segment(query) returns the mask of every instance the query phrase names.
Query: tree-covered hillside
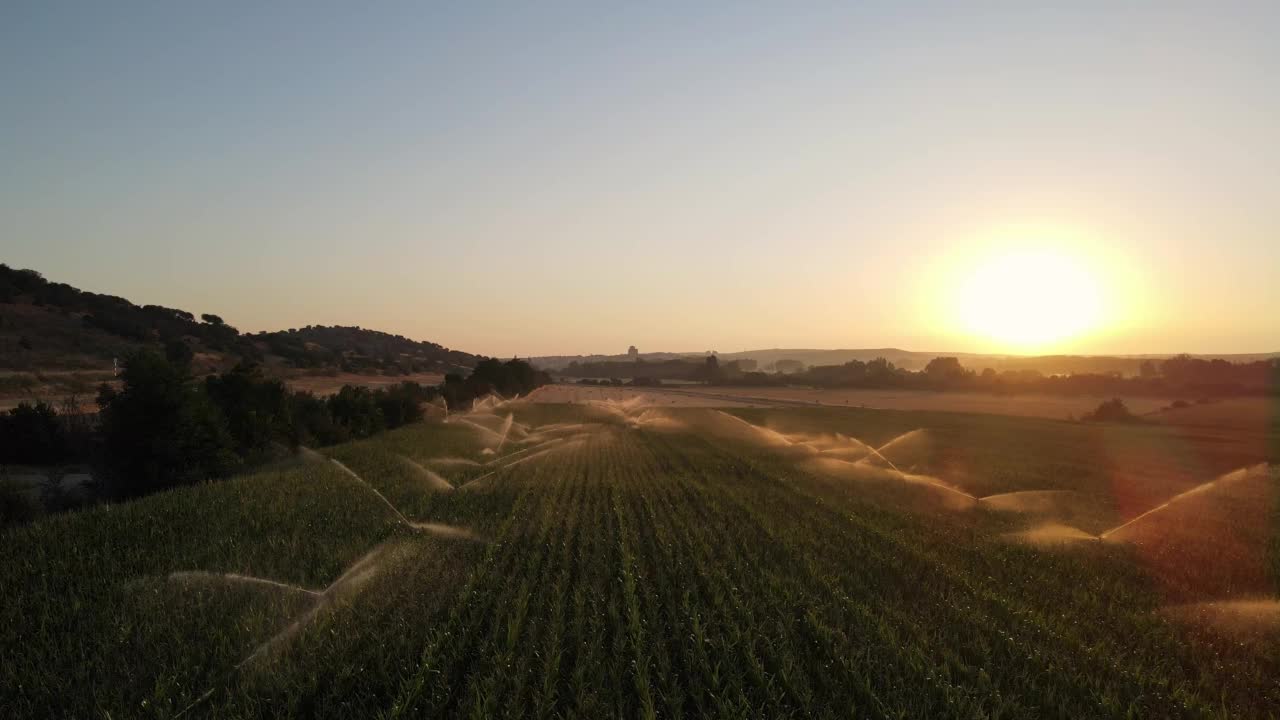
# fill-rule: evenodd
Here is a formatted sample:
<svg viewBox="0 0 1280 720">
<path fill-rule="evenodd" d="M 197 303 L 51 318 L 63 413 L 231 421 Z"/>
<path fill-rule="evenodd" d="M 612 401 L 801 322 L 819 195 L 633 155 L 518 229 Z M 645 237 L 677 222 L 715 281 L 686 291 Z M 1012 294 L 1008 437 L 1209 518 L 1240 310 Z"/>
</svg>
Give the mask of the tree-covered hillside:
<svg viewBox="0 0 1280 720">
<path fill-rule="evenodd" d="M 48 281 L 39 272 L 0 264 L 0 369 L 19 370 L 110 368 L 113 359 L 145 347 L 197 358 L 197 365 L 210 369 L 226 369 L 242 359 L 282 367 L 389 373 L 440 371 L 474 367 L 480 357 L 434 344 L 363 328 L 318 326 L 252 334 L 242 333 L 217 315 L 153 305 L 137 305 L 122 297 L 83 291 L 67 284 Z"/>
</svg>

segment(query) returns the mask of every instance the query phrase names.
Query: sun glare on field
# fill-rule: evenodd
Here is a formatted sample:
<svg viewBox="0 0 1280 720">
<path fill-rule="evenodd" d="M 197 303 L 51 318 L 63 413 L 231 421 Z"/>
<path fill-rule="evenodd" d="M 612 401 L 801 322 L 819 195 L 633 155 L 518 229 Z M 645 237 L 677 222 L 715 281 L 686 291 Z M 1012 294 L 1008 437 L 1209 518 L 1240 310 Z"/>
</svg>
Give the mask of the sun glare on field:
<svg viewBox="0 0 1280 720">
<path fill-rule="evenodd" d="M 1100 326 L 1103 319 L 1104 304 L 1098 276 L 1079 258 L 1056 248 L 1005 249 L 978 262 L 960 281 L 953 308 L 958 322 L 966 332 L 994 343 L 1009 351 L 1022 352 L 1044 351 L 1079 338 Z"/>
</svg>

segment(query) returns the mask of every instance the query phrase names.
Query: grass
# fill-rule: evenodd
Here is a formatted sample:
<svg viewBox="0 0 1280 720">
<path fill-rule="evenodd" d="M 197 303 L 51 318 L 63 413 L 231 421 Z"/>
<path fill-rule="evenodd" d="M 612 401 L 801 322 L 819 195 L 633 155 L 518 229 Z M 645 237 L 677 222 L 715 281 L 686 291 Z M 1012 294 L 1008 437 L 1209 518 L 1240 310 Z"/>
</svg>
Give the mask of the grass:
<svg viewBox="0 0 1280 720">
<path fill-rule="evenodd" d="M 432 464 L 442 456 L 486 463 L 487 435 L 459 423 L 423 424 L 324 451 L 362 479 L 322 461 L 49 519 L 4 534 L 0 578 L 6 588 L 0 612 L 0 709 L 6 716 L 129 717 L 764 717 L 1268 717 L 1280 709 L 1280 632 L 1261 625 L 1243 639 L 1179 620 L 1164 611 L 1171 603 L 1219 598 L 1216 587 L 1171 587 L 1139 546 L 1099 542 L 1048 550 L 1009 542 L 1004 535 L 1037 520 L 1021 514 L 947 508 L 928 487 L 824 475 L 789 451 L 753 441 L 712 410 L 667 410 L 675 425 L 645 426 L 617 413 L 584 406 L 521 405 L 516 418 L 530 427 L 588 423 L 524 463 Z M 1092 426 L 1025 418 L 799 408 L 734 410 L 739 418 L 786 433 L 845 433 L 879 445 L 909 430 L 926 427 L 930 443 L 903 461 L 978 495 L 1059 488 L 1086 498 L 1074 511 L 1093 533 L 1224 471 L 1266 459 L 1275 442 L 1241 435 L 1192 435 L 1164 426 Z M 313 606 L 308 595 L 243 584 L 178 582 L 166 577 L 180 571 L 236 572 L 322 591 L 373 548 L 384 548 L 368 581 L 338 594 L 274 652 L 237 669 L 241 660 Z M 415 532 L 399 522 L 370 486 L 410 519 L 463 526 L 485 539 L 481 544 Z M 404 458 L 434 468 L 459 490 L 432 489 Z M 1261 548 L 1271 572 L 1245 591 L 1276 597 L 1274 557 Z M 1274 546 L 1278 519 L 1274 507 L 1260 517 Z"/>
</svg>

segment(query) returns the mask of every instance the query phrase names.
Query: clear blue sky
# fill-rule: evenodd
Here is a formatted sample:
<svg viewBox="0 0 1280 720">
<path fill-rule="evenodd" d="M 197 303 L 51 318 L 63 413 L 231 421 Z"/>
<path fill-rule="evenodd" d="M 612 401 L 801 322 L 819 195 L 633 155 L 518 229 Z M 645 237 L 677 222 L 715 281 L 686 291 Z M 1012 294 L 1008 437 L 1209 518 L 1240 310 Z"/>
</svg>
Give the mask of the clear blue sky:
<svg viewBox="0 0 1280 720">
<path fill-rule="evenodd" d="M 1058 349 L 1087 352 L 1248 352 L 1280 350 L 1280 3 L 980 3 L 690 3 L 564 4 L 29 2 L 11 0 L 0 7 L 0 259 L 91 290 L 223 316 L 244 330 L 355 323 L 496 355 L 709 349 L 896 346 L 925 350 L 1001 350 L 948 321 L 951 290 L 982 253 L 1047 237 L 1097 272 L 1117 320 Z"/>
</svg>

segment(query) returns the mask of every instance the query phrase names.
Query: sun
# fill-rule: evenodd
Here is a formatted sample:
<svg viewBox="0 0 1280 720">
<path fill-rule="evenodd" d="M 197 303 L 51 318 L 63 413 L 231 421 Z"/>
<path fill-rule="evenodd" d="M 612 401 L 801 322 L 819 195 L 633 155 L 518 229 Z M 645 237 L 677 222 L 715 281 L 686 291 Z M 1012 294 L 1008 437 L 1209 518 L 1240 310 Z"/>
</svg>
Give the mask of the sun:
<svg viewBox="0 0 1280 720">
<path fill-rule="evenodd" d="M 1044 351 L 1057 348 L 1098 328 L 1103 320 L 1102 288 L 1097 276 L 1081 257 L 1056 248 L 1025 247 L 1004 249 L 977 262 L 965 275 L 958 288 L 953 307 L 958 322 L 966 333 L 1013 352 Z"/>
</svg>

